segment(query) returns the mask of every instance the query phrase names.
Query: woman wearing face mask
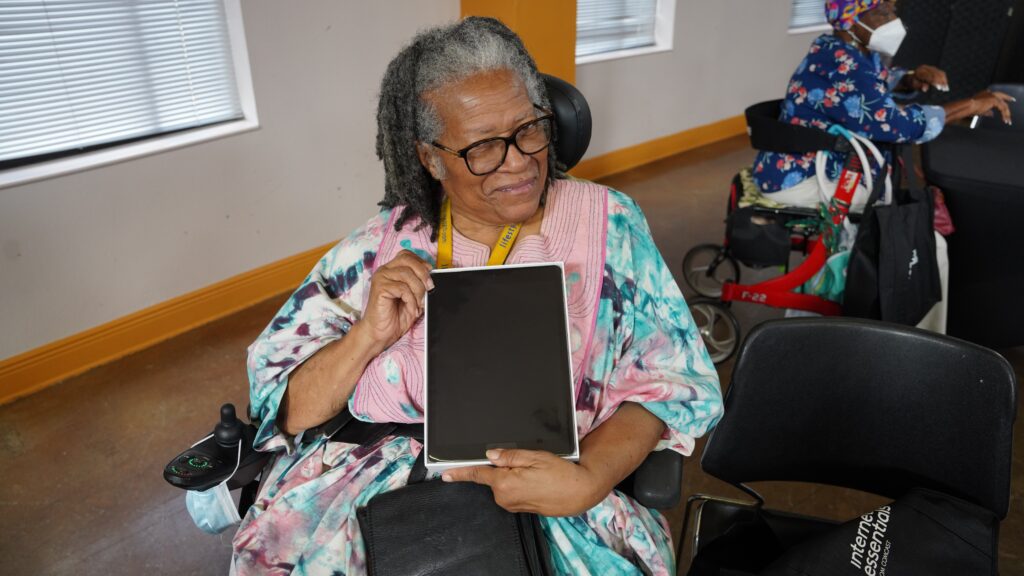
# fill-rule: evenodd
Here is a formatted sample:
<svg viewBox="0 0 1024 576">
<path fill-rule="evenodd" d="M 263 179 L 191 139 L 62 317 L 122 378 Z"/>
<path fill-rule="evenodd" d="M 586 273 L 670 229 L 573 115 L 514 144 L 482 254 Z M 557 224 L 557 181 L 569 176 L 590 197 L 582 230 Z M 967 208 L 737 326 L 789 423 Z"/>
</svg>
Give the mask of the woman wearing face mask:
<svg viewBox="0 0 1024 576">
<path fill-rule="evenodd" d="M 976 115 L 998 113 L 1010 124 L 1009 95 L 985 90 L 972 98 L 937 106 L 899 103 L 900 93 L 935 90 L 948 91 L 948 81 L 944 72 L 932 66 L 922 66 L 910 72 L 887 67 L 885 60 L 895 55 L 906 34 L 893 0 L 829 0 L 824 9 L 835 32 L 818 37 L 790 81 L 780 119 L 797 125 L 827 129 L 836 124 L 876 142 L 903 143 L 923 143 L 938 137 L 945 124 Z M 773 200 L 784 204 L 816 208 L 820 200 L 814 153 L 800 156 L 762 151 L 754 162 L 753 177 L 758 189 Z M 832 153 L 824 172 L 832 182 L 837 180 L 846 159 L 844 154 Z M 861 187 L 854 199 L 853 209 L 861 212 L 869 194 Z"/>
</svg>

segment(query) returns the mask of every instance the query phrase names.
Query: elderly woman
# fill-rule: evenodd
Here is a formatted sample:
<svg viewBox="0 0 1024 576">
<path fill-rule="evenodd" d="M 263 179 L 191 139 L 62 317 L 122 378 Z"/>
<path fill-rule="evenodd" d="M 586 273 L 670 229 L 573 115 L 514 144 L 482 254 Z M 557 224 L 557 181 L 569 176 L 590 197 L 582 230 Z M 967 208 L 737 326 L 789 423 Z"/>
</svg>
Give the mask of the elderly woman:
<svg viewBox="0 0 1024 576">
<path fill-rule="evenodd" d="M 910 72 L 889 68 L 883 60 L 895 55 L 906 34 L 893 0 L 828 0 L 824 10 L 835 32 L 817 37 L 790 81 L 780 119 L 798 125 L 826 129 L 838 125 L 874 141 L 892 143 L 923 143 L 938 137 L 945 124 L 976 115 L 990 114 L 997 109 L 1008 124 L 1011 117 L 1006 101 L 1013 101 L 1009 95 L 985 91 L 972 98 L 937 106 L 898 103 L 895 96 L 902 92 L 949 90 L 945 72 L 927 65 Z M 800 156 L 762 151 L 755 160 L 753 178 L 759 190 L 773 200 L 788 205 L 816 207 L 819 201 L 815 153 Z M 825 172 L 833 183 L 837 180 L 846 159 L 844 154 L 832 153 Z M 859 211 L 868 198 L 863 187 L 854 198 L 854 208 Z"/>
<path fill-rule="evenodd" d="M 675 574 L 669 529 L 664 518 L 613 489 L 655 449 L 671 449 L 686 455 L 723 413 L 718 379 L 677 286 L 654 245 L 647 224 L 635 203 L 620 193 L 589 183 L 566 180 L 556 172 L 547 97 L 534 63 L 516 35 L 494 19 L 472 18 L 421 33 L 390 63 L 382 83 L 378 114 L 377 152 L 384 163 L 386 183 L 381 212 L 327 253 L 250 349 L 251 410 L 262 422 L 256 441 L 259 449 L 281 451 L 265 488 L 235 535 L 233 567 L 237 573 L 360 574 L 366 571 L 364 548 L 355 512 L 377 494 L 404 486 L 422 446 L 408 437 L 387 437 L 367 447 L 319 440 L 303 446 L 294 437 L 347 408 L 359 419 L 376 422 L 421 422 L 423 418 L 423 298 L 432 285 L 428 274 L 438 259 L 437 233 L 444 208 L 449 208 L 454 229 L 450 258 L 455 267 L 484 265 L 505 226 L 522 224 L 506 263 L 561 261 L 565 264 L 581 452 L 578 464 L 541 452 L 505 450 L 487 454 L 494 466 L 448 471 L 445 480 L 487 483 L 502 508 L 539 514 L 557 571 L 574 574 Z"/>
</svg>

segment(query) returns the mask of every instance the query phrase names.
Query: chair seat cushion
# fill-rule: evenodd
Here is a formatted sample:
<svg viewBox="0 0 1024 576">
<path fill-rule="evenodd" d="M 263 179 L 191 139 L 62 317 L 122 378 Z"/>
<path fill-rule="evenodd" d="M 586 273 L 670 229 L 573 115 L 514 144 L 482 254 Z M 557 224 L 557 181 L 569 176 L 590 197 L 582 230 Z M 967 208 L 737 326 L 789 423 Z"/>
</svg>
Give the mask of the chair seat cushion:
<svg viewBox="0 0 1024 576">
<path fill-rule="evenodd" d="M 701 546 L 690 575 L 829 576 L 943 574 L 950 576 L 996 575 L 998 520 L 990 511 L 971 503 L 933 490 L 914 489 L 895 501 L 842 524 L 754 508 L 716 504 L 701 510 L 698 538 L 713 538 Z"/>
<path fill-rule="evenodd" d="M 699 513 L 697 543 L 698 551 L 688 573 L 692 576 L 717 576 L 749 574 L 758 574 L 774 562 L 787 550 L 836 526 L 837 522 L 718 500 L 710 500 L 702 504 Z"/>
</svg>

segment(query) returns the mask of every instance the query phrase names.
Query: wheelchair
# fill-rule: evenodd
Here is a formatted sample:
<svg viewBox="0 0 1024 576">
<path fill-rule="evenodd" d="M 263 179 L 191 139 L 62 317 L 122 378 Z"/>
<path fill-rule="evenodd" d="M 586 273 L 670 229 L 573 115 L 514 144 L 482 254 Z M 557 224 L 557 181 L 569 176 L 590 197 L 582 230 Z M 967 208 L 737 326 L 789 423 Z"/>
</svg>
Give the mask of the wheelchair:
<svg viewBox="0 0 1024 576">
<path fill-rule="evenodd" d="M 244 517 L 258 495 L 263 472 L 270 469 L 272 453 L 256 451 L 252 445 L 259 425 L 248 409 L 251 422 L 246 423 L 239 419 L 232 404 L 221 406 L 220 420 L 209 435 L 174 457 L 164 468 L 163 476 L 170 485 L 186 490 L 205 491 L 228 479 L 228 490 L 241 490 L 238 505 L 239 516 Z M 555 120 L 555 144 L 561 171 L 568 171 L 582 158 L 590 142 L 592 121 L 589 106 L 581 93 L 568 82 L 548 75 L 543 75 Z M 624 480 L 617 488 L 635 499 L 645 507 L 662 510 L 674 508 L 681 500 L 683 457 L 674 451 L 652 452 L 632 475 Z M 423 441 L 423 424 L 366 423 L 356 419 L 345 409 L 329 421 L 302 434 L 302 442 L 320 438 L 361 445 L 370 444 L 388 435 L 402 435 Z"/>
<path fill-rule="evenodd" d="M 802 482 L 847 488 L 895 499 L 917 489 L 933 490 L 971 503 L 997 523 L 1007 516 L 1010 498 L 1013 428 L 1017 407 L 1017 381 L 1010 363 L 992 351 L 964 341 L 908 327 L 852 318 L 804 318 L 768 321 L 752 330 L 741 349 L 725 399 L 724 417 L 709 436 L 700 464 L 704 472 L 737 488 L 750 497 L 746 500 L 699 494 L 689 497 L 684 516 L 683 535 L 689 526 L 692 538 L 678 540 L 677 557 L 681 565 L 688 543 L 691 575 L 758 573 L 794 547 L 814 540 L 837 525 L 836 521 L 769 508 L 764 497 L 747 485 L 752 482 Z M 998 529 L 980 547 L 995 561 Z M 902 542 L 904 551 L 913 543 Z"/>
<path fill-rule="evenodd" d="M 860 179 L 867 180 L 871 169 L 863 165 L 871 156 L 858 151 L 862 138 L 838 131 L 829 132 L 778 121 L 783 100 L 773 100 L 751 106 L 745 112 L 752 147 L 760 151 L 779 152 L 797 155 L 822 152 L 846 153 L 848 160 L 837 189 L 841 191 L 850 183 L 851 197 L 835 203 L 827 211 L 784 205 L 772 201 L 758 192 L 748 171 L 737 173 L 732 182 L 727 203 L 725 239 L 722 244 L 701 244 L 689 250 L 682 261 L 682 277 L 686 285 L 699 296 L 690 302 L 690 309 L 714 364 L 722 364 L 734 355 L 741 341 L 740 325 L 731 309 L 731 303 L 736 301 L 804 311 L 824 316 L 839 316 L 843 311 L 838 303 L 816 295 L 802 293 L 802 287 L 823 268 L 829 255 L 828 242 L 848 218 L 851 223 L 858 223 L 862 215 L 849 212 L 850 201 Z M 782 276 L 753 285 L 741 285 L 741 264 L 753 269 L 782 268 Z M 790 264 L 793 251 L 805 258 L 794 270 Z M 897 146 L 868 144 L 875 150 L 882 148 L 896 155 Z M 898 175 L 890 181 L 899 182 Z"/>
</svg>

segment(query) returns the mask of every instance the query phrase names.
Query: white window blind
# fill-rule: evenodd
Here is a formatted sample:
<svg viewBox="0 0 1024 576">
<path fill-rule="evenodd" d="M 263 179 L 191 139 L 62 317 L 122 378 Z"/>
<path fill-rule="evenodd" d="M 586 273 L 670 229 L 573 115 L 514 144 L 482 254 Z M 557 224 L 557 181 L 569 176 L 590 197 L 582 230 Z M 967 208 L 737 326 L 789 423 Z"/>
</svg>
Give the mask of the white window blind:
<svg viewBox="0 0 1024 576">
<path fill-rule="evenodd" d="M 825 10 L 825 2 L 822 0 L 793 0 L 790 25 L 790 29 L 810 28 L 827 24 L 827 20 Z"/>
<path fill-rule="evenodd" d="M 656 27 L 658 0 L 577 0 L 577 22 L 576 57 L 656 45 Z"/>
<path fill-rule="evenodd" d="M 236 82 L 223 0 L 0 0 L 0 167 L 31 159 L 156 135 L 243 117 Z"/>
</svg>

